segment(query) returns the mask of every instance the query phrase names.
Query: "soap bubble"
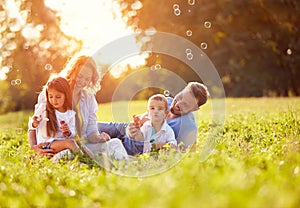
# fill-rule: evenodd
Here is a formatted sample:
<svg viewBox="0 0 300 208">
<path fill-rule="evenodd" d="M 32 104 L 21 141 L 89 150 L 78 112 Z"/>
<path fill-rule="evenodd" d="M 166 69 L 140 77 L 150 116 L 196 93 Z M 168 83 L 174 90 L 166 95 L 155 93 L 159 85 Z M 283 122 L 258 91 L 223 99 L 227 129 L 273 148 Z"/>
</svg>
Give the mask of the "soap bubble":
<svg viewBox="0 0 300 208">
<path fill-rule="evenodd" d="M 165 97 L 169 97 L 170 95 L 170 94 L 169 90 L 165 90 L 164 93 Z"/>
<path fill-rule="evenodd" d="M 186 35 L 190 37 L 191 35 L 192 37 L 192 30 L 187 30 L 186 33 Z"/>
<path fill-rule="evenodd" d="M 51 71 L 53 68 L 54 67 L 50 64 L 46 64 L 44 68 L 46 69 L 44 70 Z"/>
<path fill-rule="evenodd" d="M 211 28 L 211 22 L 207 21 L 205 22 L 204 23 L 204 27 L 208 29 L 209 28 Z"/>
<path fill-rule="evenodd" d="M 206 44 L 208 43 L 202 42 L 200 46 L 202 50 L 203 49 L 207 49 L 208 45 Z"/>
<path fill-rule="evenodd" d="M 193 58 L 193 54 L 191 53 L 187 53 L 186 57 L 187 57 L 188 60 L 192 60 Z"/>
</svg>

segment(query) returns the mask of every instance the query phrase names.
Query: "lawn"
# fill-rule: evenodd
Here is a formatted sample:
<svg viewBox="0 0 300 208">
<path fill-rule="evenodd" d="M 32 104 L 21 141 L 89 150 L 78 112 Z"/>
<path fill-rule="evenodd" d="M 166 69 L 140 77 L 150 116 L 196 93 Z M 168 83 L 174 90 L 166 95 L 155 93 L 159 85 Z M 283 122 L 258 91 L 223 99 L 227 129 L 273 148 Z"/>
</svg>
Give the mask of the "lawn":
<svg viewBox="0 0 300 208">
<path fill-rule="evenodd" d="M 170 154 L 163 158 L 154 159 L 150 157 L 141 157 L 127 165 L 132 168 L 129 176 L 121 176 L 123 171 L 109 172 L 95 164 L 85 163 L 79 158 L 69 161 L 54 163 L 45 158 L 37 157 L 32 157 L 33 153 L 29 149 L 26 135 L 28 118 L 32 112 L 19 112 L 0 115 L 0 207 L 148 207 L 246 207 L 288 207 L 300 207 L 300 98 L 246 98 L 236 99 L 228 98 L 226 102 L 226 114 L 224 126 L 216 127 L 213 123 L 211 117 L 213 110 L 209 101 L 195 116 L 199 129 L 197 148 L 169 166 Z M 132 115 L 145 112 L 146 101 L 138 101 L 128 104 L 124 102 L 100 105 L 98 115 L 100 121 L 128 121 Z M 156 167 L 159 173 L 146 177 L 137 173 L 135 166 L 146 167 Z M 200 159 L 206 146 L 210 145 L 208 157 Z M 218 129 L 217 133 L 213 134 L 214 127 Z M 158 160 L 161 167 L 157 166 Z"/>
</svg>

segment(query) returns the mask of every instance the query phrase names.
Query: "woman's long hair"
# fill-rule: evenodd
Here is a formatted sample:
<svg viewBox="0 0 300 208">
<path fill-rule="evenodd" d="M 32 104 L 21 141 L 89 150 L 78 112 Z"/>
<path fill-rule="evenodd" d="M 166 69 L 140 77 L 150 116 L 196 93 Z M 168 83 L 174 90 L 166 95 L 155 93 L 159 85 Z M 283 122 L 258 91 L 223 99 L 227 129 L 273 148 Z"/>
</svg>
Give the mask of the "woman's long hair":
<svg viewBox="0 0 300 208">
<path fill-rule="evenodd" d="M 96 63 L 92 57 L 83 55 L 79 55 L 81 56 L 75 56 L 69 60 L 64 68 L 60 73 L 61 76 L 65 77 L 69 84 L 72 92 L 73 92 L 77 81 L 78 76 L 80 72 L 83 67 L 89 67 L 92 71 L 92 79 L 90 83 L 88 84 L 87 88 L 91 89 L 95 94 L 99 89 L 100 87 L 100 72 L 98 72 Z"/>
<path fill-rule="evenodd" d="M 49 137 L 53 137 L 57 134 L 58 130 L 58 125 L 54 107 L 50 104 L 48 97 L 48 91 L 49 89 L 53 89 L 64 94 L 65 96 L 65 101 L 63 105 L 63 107 L 67 110 L 71 110 L 72 108 L 72 95 L 71 91 L 70 86 L 66 79 L 62 77 L 52 77 L 54 78 L 50 78 L 45 87 L 46 93 L 47 102 L 46 107 L 46 111 L 47 117 L 49 120 L 47 123 L 47 136 Z"/>
</svg>

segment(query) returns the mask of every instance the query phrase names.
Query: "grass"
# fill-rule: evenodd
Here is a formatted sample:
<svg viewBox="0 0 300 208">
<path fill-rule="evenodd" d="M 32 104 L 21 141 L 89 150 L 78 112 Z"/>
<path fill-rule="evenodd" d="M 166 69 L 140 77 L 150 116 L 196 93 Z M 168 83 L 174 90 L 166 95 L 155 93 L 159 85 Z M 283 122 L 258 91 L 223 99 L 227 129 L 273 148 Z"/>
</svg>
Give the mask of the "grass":
<svg viewBox="0 0 300 208">
<path fill-rule="evenodd" d="M 211 121 L 212 108 L 209 102 L 196 115 L 199 132 L 198 142 L 196 151 L 189 153 L 176 165 L 150 177 L 143 177 L 137 174 L 133 177 L 126 177 L 106 171 L 97 166 L 83 163 L 78 159 L 53 164 L 49 159 L 38 157 L 33 157 L 28 145 L 26 134 L 28 117 L 32 112 L 19 112 L 0 115 L 0 207 L 173 207 L 288 207 L 300 207 L 300 132 L 300 98 L 241 98 L 241 99 L 226 99 L 226 122 L 214 139 L 216 143 L 210 156 L 205 160 L 200 162 L 201 153 L 206 144 L 209 133 L 214 127 Z M 100 106 L 98 114 L 100 121 L 130 121 L 132 113 L 143 113 L 147 103 L 140 101 L 128 104 L 124 102 L 116 103 L 113 108 L 110 104 L 104 104 Z M 150 166 L 155 166 L 157 161 L 152 158 L 139 158 L 129 165 L 134 172 L 139 165 Z"/>
</svg>

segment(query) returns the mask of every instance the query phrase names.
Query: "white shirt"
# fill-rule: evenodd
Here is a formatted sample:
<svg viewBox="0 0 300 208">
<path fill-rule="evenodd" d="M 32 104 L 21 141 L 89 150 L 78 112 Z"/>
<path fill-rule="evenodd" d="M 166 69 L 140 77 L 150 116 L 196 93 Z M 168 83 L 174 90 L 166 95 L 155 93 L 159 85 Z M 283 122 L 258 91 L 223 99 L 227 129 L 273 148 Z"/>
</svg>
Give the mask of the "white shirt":
<svg viewBox="0 0 300 208">
<path fill-rule="evenodd" d="M 159 131 L 152 134 L 153 128 L 151 121 L 146 121 L 141 128 L 141 131 L 145 139 L 143 152 L 150 152 L 151 148 L 152 145 L 151 145 L 150 141 L 153 140 L 156 142 L 169 143 L 173 144 L 177 146 L 177 141 L 176 141 L 174 132 L 170 126 L 168 125 L 166 121 L 165 120 L 160 130 Z"/>
<path fill-rule="evenodd" d="M 87 138 L 90 134 L 95 132 L 98 133 L 97 122 L 97 118 L 96 113 L 98 109 L 98 105 L 94 95 L 86 91 L 82 91 L 79 103 L 80 103 L 80 111 L 82 122 L 82 133 L 84 138 Z M 45 115 L 46 105 L 46 94 L 44 89 L 39 95 L 37 104 L 35 106 L 35 110 L 34 115 L 41 115 Z M 32 119 L 29 119 L 29 121 L 28 126 L 29 130 L 35 128 L 32 128 Z M 41 120 L 44 120 L 45 116 L 43 116 Z M 37 143 L 39 143 L 38 140 Z"/>
<path fill-rule="evenodd" d="M 56 119 L 57 117 L 58 130 L 57 134 L 53 137 L 48 137 L 47 134 L 47 122 L 50 122 L 45 119 L 46 115 L 46 111 L 43 112 L 42 118 L 45 118 L 41 120 L 37 128 L 37 144 L 45 142 L 51 142 L 54 140 L 61 140 L 66 139 L 61 130 L 60 127 L 61 126 L 60 121 L 65 121 L 65 123 L 67 123 L 71 132 L 71 135 L 68 137 L 66 138 L 71 138 L 75 137 L 76 133 L 75 118 L 75 112 L 72 110 L 68 110 L 65 112 L 60 112 L 56 110 L 55 109 Z"/>
</svg>

